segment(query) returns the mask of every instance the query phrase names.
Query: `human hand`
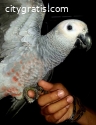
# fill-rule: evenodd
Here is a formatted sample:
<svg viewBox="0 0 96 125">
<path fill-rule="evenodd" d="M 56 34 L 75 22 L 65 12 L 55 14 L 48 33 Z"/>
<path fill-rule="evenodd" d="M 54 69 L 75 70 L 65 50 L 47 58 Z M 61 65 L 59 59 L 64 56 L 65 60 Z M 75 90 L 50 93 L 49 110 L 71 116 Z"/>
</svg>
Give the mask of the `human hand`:
<svg viewBox="0 0 96 125">
<path fill-rule="evenodd" d="M 70 118 L 72 114 L 73 110 L 73 98 L 68 91 L 61 83 L 53 84 L 46 82 L 42 80 L 43 81 L 41 81 L 37 84 L 42 87 L 44 90 L 48 91 L 48 93 L 43 95 L 39 97 L 38 102 L 39 106 L 40 104 L 41 110 L 41 114 L 44 115 L 45 119 L 49 122 L 55 123 L 59 123 L 64 121 Z"/>
</svg>

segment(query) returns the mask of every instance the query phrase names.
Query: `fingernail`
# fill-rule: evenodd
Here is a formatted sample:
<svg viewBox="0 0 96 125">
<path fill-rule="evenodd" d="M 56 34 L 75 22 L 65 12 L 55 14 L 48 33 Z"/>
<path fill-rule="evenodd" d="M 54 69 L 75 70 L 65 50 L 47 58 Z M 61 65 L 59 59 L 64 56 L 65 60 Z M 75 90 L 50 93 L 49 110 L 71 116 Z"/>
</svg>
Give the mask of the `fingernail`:
<svg viewBox="0 0 96 125">
<path fill-rule="evenodd" d="M 68 96 L 67 99 L 67 100 L 68 103 L 72 103 L 73 101 L 73 97 L 72 96 Z"/>
<path fill-rule="evenodd" d="M 34 91 L 33 90 L 29 90 L 27 93 L 30 98 L 34 98 L 36 96 Z"/>
<path fill-rule="evenodd" d="M 58 90 L 58 95 L 60 98 L 64 97 L 64 91 L 62 90 Z"/>
</svg>

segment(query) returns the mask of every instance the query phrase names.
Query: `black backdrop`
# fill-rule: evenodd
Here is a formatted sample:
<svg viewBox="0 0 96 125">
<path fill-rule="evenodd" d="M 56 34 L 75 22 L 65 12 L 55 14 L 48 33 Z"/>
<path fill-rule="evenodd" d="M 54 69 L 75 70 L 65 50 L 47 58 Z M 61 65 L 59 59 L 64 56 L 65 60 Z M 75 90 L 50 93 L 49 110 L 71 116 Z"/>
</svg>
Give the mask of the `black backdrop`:
<svg viewBox="0 0 96 125">
<path fill-rule="evenodd" d="M 94 110 L 96 110 L 95 104 L 96 106 L 95 97 L 96 93 L 95 86 L 96 79 L 95 78 L 95 72 L 96 67 L 95 62 L 95 55 L 96 51 L 95 46 L 95 35 L 96 23 L 95 19 L 96 15 L 95 14 L 95 10 L 94 3 L 90 1 L 88 3 L 88 1 L 84 3 L 84 1 L 77 1 L 59 0 L 43 0 L 46 7 L 47 7 L 48 3 L 49 3 L 51 7 L 67 6 L 69 8 L 68 12 L 51 13 L 46 13 L 46 14 L 42 28 L 42 34 L 46 34 L 48 32 L 60 22 L 63 20 L 72 18 L 79 19 L 87 23 L 91 37 L 92 37 L 92 43 L 93 41 L 92 48 L 87 52 L 86 52 L 82 50 L 73 50 L 62 64 L 61 64 L 54 69 L 54 72 L 52 76 L 51 82 L 54 83 L 60 82 L 65 85 L 66 88 L 73 94 L 77 96 L 81 99 L 83 103 L 88 106 Z M 11 100 L 10 97 L 9 97 L 2 99 L 0 102 L 0 120 L 4 119 L 2 124 L 4 124 L 6 123 L 7 125 L 19 124 L 33 124 L 50 125 L 51 123 L 46 122 L 43 116 L 41 116 L 40 111 L 40 109 L 36 101 L 32 104 L 28 104 L 19 112 L 17 116 L 10 120 L 4 118 L 4 116 L 9 107 L 10 107 L 11 103 L 10 104 Z M 65 123 L 60 123 L 63 124 L 67 124 Z"/>
</svg>

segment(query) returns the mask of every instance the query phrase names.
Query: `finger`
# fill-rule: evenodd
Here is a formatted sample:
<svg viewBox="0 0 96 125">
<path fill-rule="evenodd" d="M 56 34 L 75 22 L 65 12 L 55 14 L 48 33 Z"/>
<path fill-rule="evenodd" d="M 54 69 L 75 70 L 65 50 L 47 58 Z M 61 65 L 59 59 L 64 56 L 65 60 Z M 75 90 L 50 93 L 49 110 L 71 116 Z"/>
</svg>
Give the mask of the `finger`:
<svg viewBox="0 0 96 125">
<path fill-rule="evenodd" d="M 59 90 L 57 89 L 63 90 L 64 90 L 64 91 L 66 95 L 66 96 L 70 94 L 66 88 L 65 88 L 63 84 L 59 83 L 55 83 L 54 85 L 53 83 L 54 87 L 50 90 L 52 91 Z"/>
<path fill-rule="evenodd" d="M 44 115 L 48 115 L 53 114 L 64 108 L 73 102 L 73 97 L 72 96 L 68 96 L 60 100 L 59 101 L 49 105 L 43 108 L 42 111 Z"/>
<path fill-rule="evenodd" d="M 59 99 L 64 97 L 65 94 L 63 90 L 56 90 L 56 91 L 49 93 L 39 97 L 38 102 L 38 103 L 40 106 L 44 106 L 55 101 L 59 100 Z"/>
<path fill-rule="evenodd" d="M 66 112 L 64 116 L 63 114 L 61 118 L 57 120 L 56 124 L 63 122 L 66 120 L 67 120 L 71 117 L 73 110 L 73 103 L 71 104 L 70 105 L 67 112 Z"/>
<path fill-rule="evenodd" d="M 43 80 L 42 80 L 38 82 L 38 85 L 44 89 L 44 90 L 49 91 L 53 88 L 53 84 L 50 83 Z"/>
<path fill-rule="evenodd" d="M 55 113 L 51 115 L 46 115 L 45 118 L 48 122 L 57 123 L 59 120 L 60 119 L 65 115 L 69 108 L 68 106 L 64 108 Z"/>
<path fill-rule="evenodd" d="M 30 98 L 34 98 L 35 96 L 35 92 L 32 90 L 28 90 L 28 92 L 27 93 Z"/>
<path fill-rule="evenodd" d="M 66 93 L 66 97 L 69 93 L 70 94 L 66 88 L 65 88 L 63 84 L 59 83 L 52 84 L 52 83 L 47 82 L 43 80 L 42 80 L 38 82 L 38 85 L 42 87 L 44 90 L 49 91 L 54 91 L 59 89 L 64 90 L 64 92 Z"/>
</svg>

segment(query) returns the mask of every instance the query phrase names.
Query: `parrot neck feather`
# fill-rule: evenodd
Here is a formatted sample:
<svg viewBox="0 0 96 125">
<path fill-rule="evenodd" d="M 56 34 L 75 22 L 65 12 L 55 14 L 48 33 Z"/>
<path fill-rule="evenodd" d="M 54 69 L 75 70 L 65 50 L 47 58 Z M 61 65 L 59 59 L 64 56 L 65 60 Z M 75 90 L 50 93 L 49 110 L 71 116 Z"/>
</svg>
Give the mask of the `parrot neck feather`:
<svg viewBox="0 0 96 125">
<path fill-rule="evenodd" d="M 40 38 L 42 40 L 39 40 L 38 48 L 38 52 L 44 62 L 44 63 L 46 70 L 50 70 L 57 66 L 58 65 L 62 62 L 63 62 L 66 57 L 69 53 L 70 51 L 70 47 L 67 51 L 67 47 L 66 46 L 62 44 L 64 39 L 65 38 L 61 39 L 63 38 L 60 39 L 60 34 L 58 38 L 57 35 L 57 33 L 56 35 L 53 29 L 52 31 L 45 35 Z"/>
</svg>

